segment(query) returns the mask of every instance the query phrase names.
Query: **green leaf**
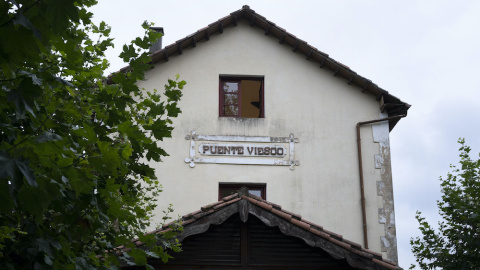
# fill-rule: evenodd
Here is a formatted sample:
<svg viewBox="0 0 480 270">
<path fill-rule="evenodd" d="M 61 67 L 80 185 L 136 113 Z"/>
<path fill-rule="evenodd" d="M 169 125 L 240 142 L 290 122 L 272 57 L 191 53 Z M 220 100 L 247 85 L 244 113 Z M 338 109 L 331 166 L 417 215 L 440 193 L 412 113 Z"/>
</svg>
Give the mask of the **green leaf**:
<svg viewBox="0 0 480 270">
<path fill-rule="evenodd" d="M 155 138 L 159 140 L 163 140 L 163 138 L 167 137 L 171 137 L 171 132 L 173 128 L 167 125 L 167 121 L 159 118 L 160 119 L 155 120 L 153 124 L 145 127 L 147 130 L 151 130 Z"/>
<path fill-rule="evenodd" d="M 169 103 L 171 101 L 178 102 L 182 96 L 183 95 L 181 91 L 177 89 L 169 89 L 165 91 L 165 94 L 168 98 Z M 175 87 L 175 85 L 174 85 L 170 87 Z"/>
<path fill-rule="evenodd" d="M 13 179 L 15 175 L 16 164 L 15 159 L 12 158 L 6 151 L 2 150 L 0 152 L 0 179 L 5 179 L 9 177 Z"/>
<path fill-rule="evenodd" d="M 123 148 L 122 153 L 122 157 L 126 159 L 130 157 L 132 154 L 133 150 L 129 144 L 128 144 Z"/>
<path fill-rule="evenodd" d="M 123 49 L 122 53 L 119 56 L 126 62 L 130 61 L 130 59 L 135 57 L 139 55 L 137 54 L 134 46 L 132 45 L 125 45 L 124 44 Z"/>
<path fill-rule="evenodd" d="M 129 254 L 134 260 L 137 265 L 142 266 L 146 265 L 147 261 L 146 255 L 144 251 L 140 249 L 132 249 L 129 253 Z"/>
<path fill-rule="evenodd" d="M 22 115 L 25 110 L 29 112 L 34 116 L 36 115 L 33 110 L 34 104 L 33 100 L 41 95 L 43 91 L 38 85 L 34 84 L 31 78 L 27 78 L 22 80 L 17 89 L 12 89 L 8 95 L 8 100 L 15 103 L 17 115 Z"/>
<path fill-rule="evenodd" d="M 29 167 L 28 165 L 28 161 L 16 159 L 15 162 L 18 168 L 23 175 L 27 180 L 28 183 L 32 186 L 38 186 L 37 182 L 36 181 L 33 172 Z"/>
<path fill-rule="evenodd" d="M 23 26 L 31 30 L 36 38 L 41 39 L 41 34 L 34 26 L 30 21 L 21 11 L 21 9 L 18 10 L 20 11 L 16 13 L 14 18 L 13 21 L 14 24 L 18 24 Z"/>
<path fill-rule="evenodd" d="M 177 117 L 181 112 L 181 110 L 177 107 L 177 103 L 170 103 L 172 104 L 168 104 L 166 107 L 168 114 L 166 114 L 170 117 Z"/>
<path fill-rule="evenodd" d="M 52 132 L 44 131 L 44 132 L 37 136 L 35 140 L 36 142 L 41 143 L 49 141 L 57 141 L 62 140 L 62 137 Z"/>
<path fill-rule="evenodd" d="M 31 78 L 32 82 L 36 85 L 41 86 L 42 84 L 42 80 L 39 78 L 34 74 L 30 72 L 22 70 L 21 70 L 17 72 L 21 75 L 25 75 Z"/>
<path fill-rule="evenodd" d="M 39 250 L 39 251 L 43 252 L 47 255 L 52 255 L 52 253 L 49 241 L 46 239 L 44 239 L 40 238 L 36 240 Z"/>
<path fill-rule="evenodd" d="M 44 260 L 46 264 L 52 266 L 53 263 L 50 257 L 51 256 L 45 255 Z"/>
</svg>

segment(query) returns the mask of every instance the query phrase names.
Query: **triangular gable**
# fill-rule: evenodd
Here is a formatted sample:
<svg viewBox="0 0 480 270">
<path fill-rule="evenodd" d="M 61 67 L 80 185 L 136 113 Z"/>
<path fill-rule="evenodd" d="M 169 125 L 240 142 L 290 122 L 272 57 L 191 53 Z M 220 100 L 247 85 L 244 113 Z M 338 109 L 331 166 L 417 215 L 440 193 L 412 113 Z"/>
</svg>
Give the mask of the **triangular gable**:
<svg viewBox="0 0 480 270">
<path fill-rule="evenodd" d="M 249 6 L 245 5 L 239 10 L 235 11 L 211 24 L 169 45 L 162 49 L 151 54 L 152 60 L 154 64 L 168 61 L 170 56 L 181 54 L 185 48 L 196 47 L 198 42 L 208 41 L 216 34 L 220 34 L 232 27 L 236 27 L 239 20 L 247 20 L 251 27 L 257 27 L 264 31 L 265 35 L 269 35 L 278 38 L 279 43 L 285 44 L 291 47 L 293 52 L 297 52 L 305 55 L 306 61 L 314 61 L 318 63 L 319 67 L 325 70 L 329 70 L 336 77 L 343 78 L 348 85 L 352 84 L 358 86 L 362 92 L 367 92 L 371 94 L 379 101 L 380 111 L 388 113 L 389 116 L 406 115 L 410 105 L 402 101 L 377 85 L 370 80 L 358 74 L 345 65 L 333 59 L 327 54 L 321 51 L 275 24 L 253 10 Z M 401 118 L 397 118 L 389 120 L 390 131 Z M 128 70 L 127 66 L 120 71 Z"/>
<path fill-rule="evenodd" d="M 246 188 L 241 188 L 238 193 L 228 196 L 217 202 L 203 207 L 197 211 L 186 215 L 181 218 L 181 223 L 184 229 L 182 233 L 177 236 L 181 242 L 185 239 L 206 233 L 212 225 L 220 225 L 228 222 L 231 217 L 237 215 L 242 222 L 247 222 L 249 218 L 254 217 L 259 220 L 268 227 L 278 228 L 281 233 L 288 236 L 303 240 L 305 244 L 322 252 L 327 255 L 327 259 L 334 263 L 348 266 L 340 269 L 387 269 L 391 270 L 396 269 L 402 269 L 393 262 L 383 259 L 381 254 L 362 248 L 361 245 L 345 239 L 340 235 L 325 229 L 321 226 L 310 222 L 301 218 L 301 216 L 284 210 L 280 206 L 262 199 L 249 193 Z M 170 229 L 170 224 L 166 224 L 162 228 L 151 233 L 161 233 Z M 143 245 L 137 239 L 135 242 L 137 246 Z"/>
</svg>

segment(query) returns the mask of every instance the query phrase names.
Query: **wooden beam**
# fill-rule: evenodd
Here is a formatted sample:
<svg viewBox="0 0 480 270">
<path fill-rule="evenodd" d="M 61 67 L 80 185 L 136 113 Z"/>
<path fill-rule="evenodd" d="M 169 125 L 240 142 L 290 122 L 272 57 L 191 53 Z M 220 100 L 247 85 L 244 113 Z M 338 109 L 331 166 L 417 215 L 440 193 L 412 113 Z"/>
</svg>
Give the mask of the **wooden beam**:
<svg viewBox="0 0 480 270">
<path fill-rule="evenodd" d="M 206 32 L 206 39 L 207 41 L 210 40 L 210 36 L 209 29 L 207 29 Z"/>
<path fill-rule="evenodd" d="M 340 66 L 337 66 L 336 70 L 334 71 L 333 76 L 335 76 L 335 77 L 339 74 L 340 68 Z"/>
<path fill-rule="evenodd" d="M 224 29 L 223 22 L 220 22 L 219 27 L 220 34 L 221 32 L 222 34 Z"/>
<path fill-rule="evenodd" d="M 326 60 L 326 56 L 325 58 L 323 58 L 322 62 L 320 64 L 320 68 L 322 68 L 323 69 L 325 65 Z"/>
<path fill-rule="evenodd" d="M 362 89 L 362 93 L 366 93 L 365 92 L 370 84 L 371 82 L 369 80 L 365 80 L 365 84 Z"/>
<path fill-rule="evenodd" d="M 351 76 L 347 82 L 348 85 L 351 85 L 352 81 L 353 81 L 354 75 L 351 75 Z"/>
<path fill-rule="evenodd" d="M 196 39 L 194 35 L 192 38 L 192 46 L 195 47 L 196 47 Z"/>
<path fill-rule="evenodd" d="M 169 60 L 168 57 L 166 50 L 164 50 L 164 57 L 165 61 L 169 62 L 167 61 Z"/>
<path fill-rule="evenodd" d="M 295 52 L 296 52 L 297 48 L 298 49 L 300 42 L 298 39 L 297 42 L 292 51 Z"/>
<path fill-rule="evenodd" d="M 284 32 L 282 36 L 279 40 L 279 42 L 281 45 L 284 41 L 286 35 Z"/>
<path fill-rule="evenodd" d="M 237 26 L 238 22 L 237 16 L 235 15 L 233 15 L 233 22 L 234 26 Z"/>
<path fill-rule="evenodd" d="M 310 50 L 309 54 L 307 55 L 306 60 L 310 60 L 311 57 L 313 53 L 313 50 Z"/>
<path fill-rule="evenodd" d="M 178 44 L 178 53 L 181 54 L 183 53 L 182 43 Z"/>
<path fill-rule="evenodd" d="M 253 26 L 256 18 L 256 16 L 253 16 L 251 20 L 250 21 L 250 26 L 254 27 Z"/>
<path fill-rule="evenodd" d="M 270 30 L 271 26 L 269 23 L 266 29 L 265 28 L 265 33 L 263 34 L 268 35 Z"/>
</svg>

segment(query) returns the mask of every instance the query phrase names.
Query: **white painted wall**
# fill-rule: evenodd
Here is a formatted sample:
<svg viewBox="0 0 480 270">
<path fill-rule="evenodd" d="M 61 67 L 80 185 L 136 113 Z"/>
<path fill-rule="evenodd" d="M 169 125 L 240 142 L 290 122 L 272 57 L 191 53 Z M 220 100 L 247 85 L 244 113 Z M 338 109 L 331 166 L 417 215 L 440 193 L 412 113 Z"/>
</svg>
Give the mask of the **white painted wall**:
<svg viewBox="0 0 480 270">
<path fill-rule="evenodd" d="M 322 70 L 318 65 L 306 60 L 304 55 L 293 52 L 288 46 L 279 44 L 277 39 L 267 36 L 261 31 L 240 21 L 238 27 L 227 27 L 223 34 L 211 36 L 210 41 L 198 42 L 196 48 L 184 49 L 183 54 L 169 58 L 168 62 L 156 64 L 140 85 L 146 89 L 162 89 L 168 78 L 173 78 L 177 73 L 187 82 L 183 98 L 179 105 L 183 112 L 174 122 L 173 138 L 160 143 L 170 156 L 164 158 L 162 163 L 154 164 L 159 179 L 164 188 L 159 199 L 157 222 L 161 222 L 162 212 L 171 202 L 178 215 L 184 215 L 218 199 L 218 182 L 267 183 L 267 200 L 281 205 L 283 209 L 300 214 L 305 219 L 321 225 L 326 229 L 342 234 L 345 238 L 363 244 L 361 209 L 355 126 L 357 122 L 380 118 L 378 101 L 370 94 L 364 93 L 357 87 L 348 85 L 345 79 L 334 77 L 331 71 Z M 192 130 L 207 135 L 276 136 L 286 137 L 292 132 L 299 141 L 295 147 L 296 159 L 301 162 L 293 171 L 284 166 L 197 164 L 193 169 L 183 160 L 189 156 L 190 141 L 184 138 Z M 244 75 L 263 75 L 265 79 L 265 119 L 254 119 L 219 118 L 218 113 L 219 88 L 219 74 Z M 370 249 L 380 252 L 380 237 L 385 235 L 384 226 L 378 222 L 378 209 L 383 207 L 382 198 L 377 195 L 377 183 L 380 179 L 380 169 L 375 169 L 374 155 L 379 153 L 379 144 L 373 141 L 371 126 L 364 126 L 361 130 L 365 177 L 365 188 Z"/>
</svg>

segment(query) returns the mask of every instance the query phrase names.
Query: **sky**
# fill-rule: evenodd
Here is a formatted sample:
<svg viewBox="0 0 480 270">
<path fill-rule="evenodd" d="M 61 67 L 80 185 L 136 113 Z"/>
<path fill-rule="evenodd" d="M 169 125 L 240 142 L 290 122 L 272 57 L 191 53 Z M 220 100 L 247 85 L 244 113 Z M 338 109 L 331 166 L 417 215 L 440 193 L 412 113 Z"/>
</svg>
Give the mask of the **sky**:
<svg viewBox="0 0 480 270">
<path fill-rule="evenodd" d="M 115 49 L 108 52 L 107 56 L 112 65 L 109 71 L 116 71 L 125 66 L 117 57 L 122 46 L 143 33 L 141 23 L 146 20 L 166 30 L 162 45 L 168 45 L 247 5 L 258 13 L 347 66 L 362 76 L 367 78 L 400 99 L 412 105 L 406 118 L 401 120 L 390 134 L 399 260 L 399 265 L 406 269 L 415 261 L 410 249 L 409 238 L 421 235 L 414 215 L 418 209 L 433 226 L 439 221 L 437 202 L 441 197 L 439 177 L 451 172 L 450 164 L 458 164 L 458 140 L 461 136 L 472 149 L 472 157 L 477 158 L 480 151 L 480 82 L 477 78 L 480 74 L 480 1 L 434 0 L 414 1 L 354 0 L 279 1 L 270 0 L 216 1 L 210 0 L 196 1 L 182 0 L 170 1 L 136 0 L 99 0 L 99 4 L 91 10 L 95 14 L 94 21 L 98 22 L 102 20 L 112 27 L 111 37 L 115 38 Z"/>
</svg>

